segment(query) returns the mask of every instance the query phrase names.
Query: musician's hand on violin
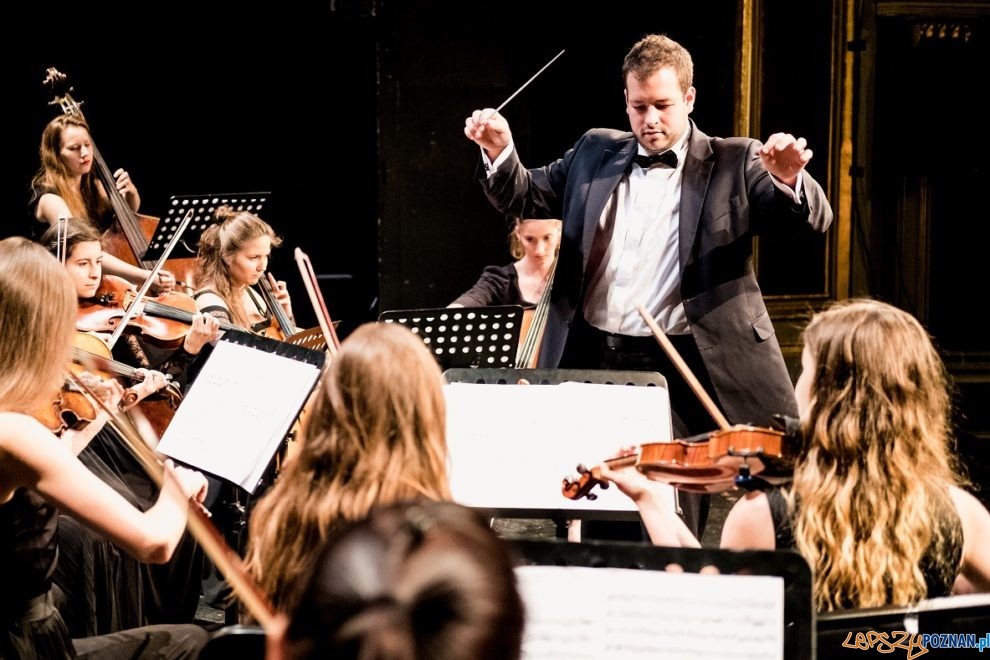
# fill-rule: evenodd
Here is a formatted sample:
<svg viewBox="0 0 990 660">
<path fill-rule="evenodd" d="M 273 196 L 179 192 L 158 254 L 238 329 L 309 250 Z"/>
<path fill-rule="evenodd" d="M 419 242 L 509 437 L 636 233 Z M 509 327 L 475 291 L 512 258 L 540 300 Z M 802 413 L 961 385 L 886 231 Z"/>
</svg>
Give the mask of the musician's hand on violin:
<svg viewBox="0 0 990 660">
<path fill-rule="evenodd" d="M 124 388 L 115 378 L 103 378 L 86 371 L 77 374 L 77 377 L 102 401 L 111 409 L 116 408 L 124 394 Z"/>
<path fill-rule="evenodd" d="M 219 334 L 220 323 L 218 319 L 210 314 L 205 314 L 198 312 L 193 315 L 189 331 L 184 338 L 183 345 L 184 350 L 190 354 L 195 355 L 199 353 L 203 346 L 215 340 Z"/>
<path fill-rule="evenodd" d="M 471 140 L 484 149 L 491 160 L 495 160 L 512 141 L 511 133 L 508 122 L 503 116 L 492 108 L 487 108 L 479 110 L 475 110 L 465 121 L 464 132 L 467 138 Z"/>
<path fill-rule="evenodd" d="M 175 288 L 176 284 L 175 276 L 169 271 L 162 269 L 157 274 L 151 286 L 151 293 L 158 295 L 169 293 Z M 150 270 L 148 274 L 150 275 Z"/>
<path fill-rule="evenodd" d="M 636 503 L 640 504 L 660 494 L 659 482 L 653 482 L 632 466 L 612 470 L 607 463 L 602 463 L 599 468 L 602 479 L 615 484 L 621 491 Z M 618 456 L 626 455 L 630 452 L 622 452 Z"/>
<path fill-rule="evenodd" d="M 168 384 L 168 380 L 163 373 L 157 371 L 144 369 L 135 369 L 135 376 L 143 378 L 140 382 L 128 389 L 125 399 L 124 407 L 128 408 L 143 400 L 152 394 L 162 389 Z"/>
</svg>

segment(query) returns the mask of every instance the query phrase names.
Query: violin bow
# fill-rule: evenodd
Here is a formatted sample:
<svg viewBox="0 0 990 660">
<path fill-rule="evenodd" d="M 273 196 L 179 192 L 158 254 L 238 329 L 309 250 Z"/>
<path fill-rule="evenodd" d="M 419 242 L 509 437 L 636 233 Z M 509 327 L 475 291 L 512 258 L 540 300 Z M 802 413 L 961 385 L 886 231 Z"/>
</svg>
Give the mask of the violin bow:
<svg viewBox="0 0 990 660">
<path fill-rule="evenodd" d="M 335 331 L 333 322 L 326 307 L 317 279 L 310 260 L 307 254 L 297 247 L 294 252 L 294 256 L 315 313 L 318 320 L 331 358 L 335 358 L 340 347 L 340 343 Z"/>
<path fill-rule="evenodd" d="M 655 338 L 664 350 L 708 412 L 722 430 L 728 430 L 731 425 L 712 399 L 704 389 L 684 360 L 653 318 L 642 304 L 637 304 L 637 310 L 651 330 Z"/>
<path fill-rule="evenodd" d="M 64 216 L 60 216 L 57 220 L 56 239 L 57 244 L 56 249 L 56 255 L 61 264 L 64 266 L 67 258 L 67 250 L 68 218 Z"/>
<path fill-rule="evenodd" d="M 260 588 L 247 571 L 240 557 L 228 546 L 199 503 L 188 506 L 187 528 L 228 581 L 233 590 L 266 633 L 272 633 L 276 617 L 274 609 Z M 111 424 L 118 431 L 128 447 L 160 488 L 163 484 L 166 474 L 162 464 L 134 424 L 114 411 L 75 374 L 69 371 L 68 375 L 108 416 Z M 149 428 L 142 432 L 154 435 Z"/>
<path fill-rule="evenodd" d="M 127 324 L 138 312 L 140 308 L 137 301 L 142 301 L 144 297 L 174 248 L 178 243 L 179 239 L 193 218 L 194 209 L 190 209 L 186 214 L 169 241 L 162 254 L 137 292 L 134 303 L 125 311 L 119 323 L 111 335 L 106 341 L 108 348 L 112 349 L 126 328 Z"/>
</svg>

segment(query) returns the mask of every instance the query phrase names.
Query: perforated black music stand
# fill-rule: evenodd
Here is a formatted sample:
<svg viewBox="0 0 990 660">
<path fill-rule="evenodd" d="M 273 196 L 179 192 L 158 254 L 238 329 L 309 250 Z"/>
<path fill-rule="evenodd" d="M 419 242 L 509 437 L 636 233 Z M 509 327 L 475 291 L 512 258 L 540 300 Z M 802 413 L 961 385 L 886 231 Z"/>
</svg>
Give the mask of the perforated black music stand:
<svg viewBox="0 0 990 660">
<path fill-rule="evenodd" d="M 240 193 L 185 195 L 170 197 L 165 216 L 160 219 L 142 260 L 154 261 L 161 257 L 162 253 L 188 212 L 193 210 L 193 218 L 169 258 L 187 258 L 196 256 L 200 237 L 204 230 L 214 223 L 213 212 L 220 206 L 227 205 L 237 211 L 248 211 L 258 215 L 271 201 L 271 192 L 250 192 Z"/>
<path fill-rule="evenodd" d="M 379 317 L 380 322 L 403 324 L 420 336 L 443 369 L 463 367 L 514 367 L 523 313 L 523 307 L 516 305 L 500 306 L 401 310 L 384 311 Z"/>
</svg>

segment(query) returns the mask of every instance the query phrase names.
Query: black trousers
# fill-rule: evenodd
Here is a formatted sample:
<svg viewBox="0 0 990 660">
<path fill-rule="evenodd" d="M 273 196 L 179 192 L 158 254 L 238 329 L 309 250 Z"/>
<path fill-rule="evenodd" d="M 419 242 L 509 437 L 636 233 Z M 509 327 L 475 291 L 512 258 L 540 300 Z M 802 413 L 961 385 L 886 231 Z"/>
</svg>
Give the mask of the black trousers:
<svg viewBox="0 0 990 660">
<path fill-rule="evenodd" d="M 683 438 L 718 429 L 717 425 L 661 346 L 652 335 L 643 337 L 607 333 L 593 327 L 578 316 L 572 324 L 560 368 L 575 368 L 639 371 L 657 371 L 666 378 L 671 407 L 672 431 L 675 438 Z M 676 350 L 709 395 L 719 404 L 693 335 L 667 335 Z M 703 534 L 709 513 L 711 495 L 680 491 L 678 497 L 684 521 L 700 541 Z M 592 529 L 582 528 L 597 536 L 600 525 L 591 525 Z"/>
</svg>

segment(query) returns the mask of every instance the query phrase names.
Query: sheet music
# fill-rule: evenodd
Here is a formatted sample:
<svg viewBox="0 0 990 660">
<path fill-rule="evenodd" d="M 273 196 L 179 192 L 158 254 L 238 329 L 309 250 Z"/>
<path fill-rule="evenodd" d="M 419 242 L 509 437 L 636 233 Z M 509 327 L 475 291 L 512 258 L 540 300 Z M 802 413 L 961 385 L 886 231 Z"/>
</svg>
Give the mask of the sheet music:
<svg viewBox="0 0 990 660">
<path fill-rule="evenodd" d="M 534 659 L 598 660 L 602 658 L 645 659 L 680 659 L 783 660 L 784 651 L 784 578 L 772 576 L 714 575 L 633 569 L 566 566 L 520 566 L 515 569 L 526 611 L 522 657 Z"/>
<path fill-rule="evenodd" d="M 455 383 L 445 385 L 447 408 L 447 438 L 450 461 L 451 490 L 455 500 L 468 506 L 496 509 L 538 509 L 553 510 L 636 511 L 634 503 L 614 487 L 597 491 L 598 500 L 569 500 L 560 493 L 563 477 L 576 474 L 576 465 L 581 462 L 590 467 L 615 454 L 621 446 L 671 440 L 669 400 L 666 388 L 579 383 L 565 383 L 558 385 L 520 385 Z M 657 487 L 667 490 L 673 507 L 673 488 L 662 484 Z"/>
<path fill-rule="evenodd" d="M 295 420 L 319 376 L 319 369 L 314 365 L 242 345 L 221 340 L 217 343 L 159 442 L 158 451 L 178 460 L 226 479 L 252 493 L 279 445 Z"/>
</svg>

